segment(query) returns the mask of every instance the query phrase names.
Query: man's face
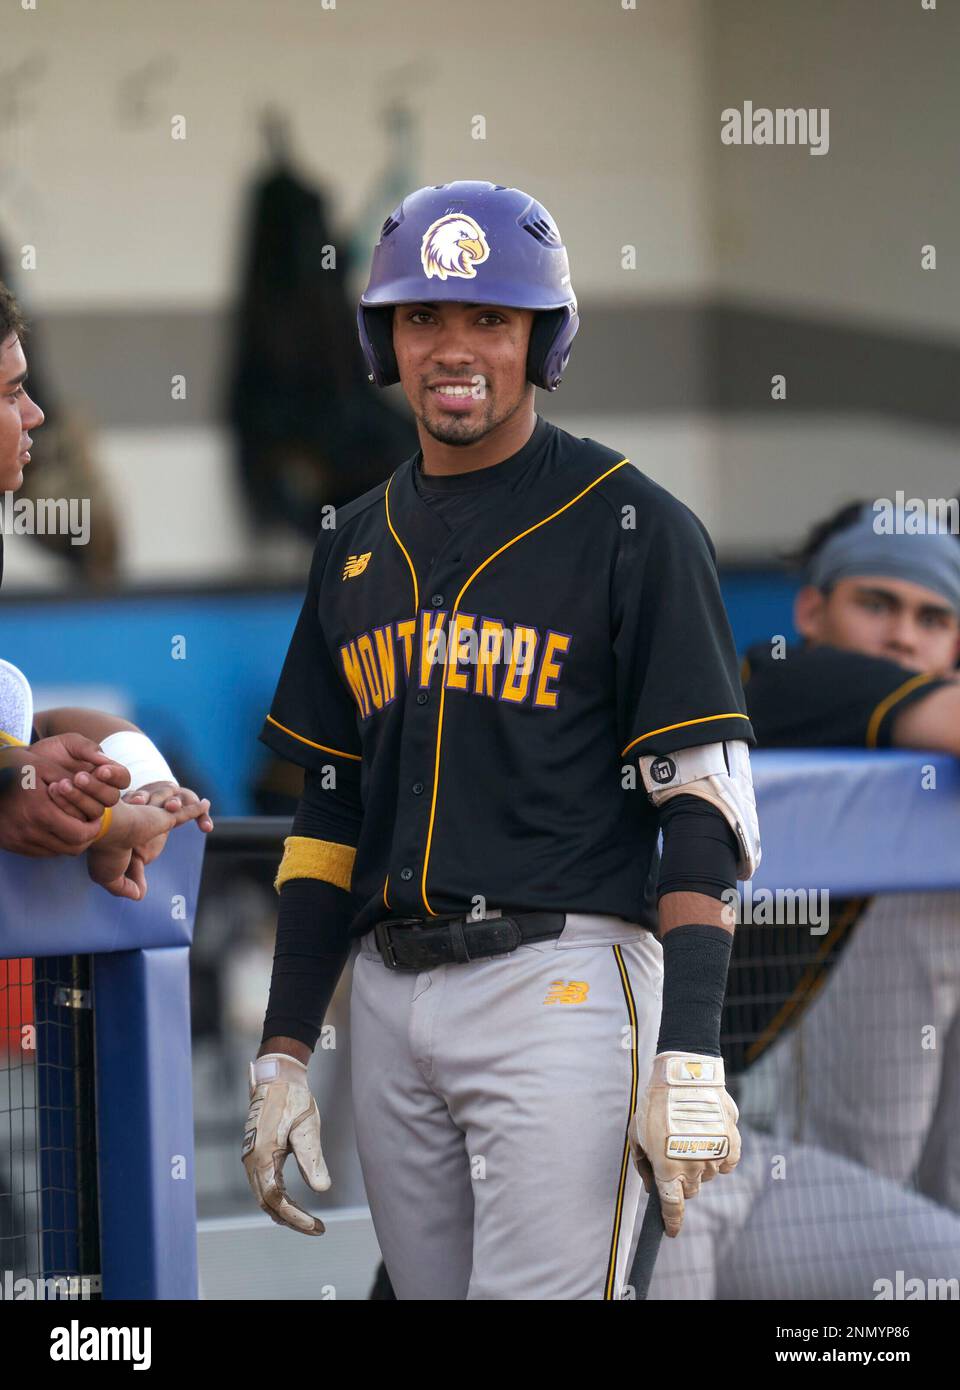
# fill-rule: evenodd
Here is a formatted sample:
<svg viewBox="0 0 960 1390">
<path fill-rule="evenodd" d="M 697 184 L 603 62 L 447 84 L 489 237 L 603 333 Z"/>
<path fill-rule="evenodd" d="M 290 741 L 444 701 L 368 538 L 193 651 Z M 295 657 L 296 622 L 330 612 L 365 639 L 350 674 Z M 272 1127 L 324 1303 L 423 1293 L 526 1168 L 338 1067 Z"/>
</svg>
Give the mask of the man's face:
<svg viewBox="0 0 960 1390">
<path fill-rule="evenodd" d="M 45 419 L 43 413 L 27 394 L 23 384 L 27 370 L 26 359 L 18 336 L 12 333 L 3 344 L 0 354 L 0 493 L 17 490 L 23 482 L 23 468 L 30 460 L 29 449 L 32 442 L 28 430 L 39 428 Z"/>
<path fill-rule="evenodd" d="M 472 304 L 426 302 L 395 306 L 392 335 L 401 384 L 420 425 L 436 440 L 453 446 L 470 444 L 480 439 L 510 417 L 527 398 L 533 388 L 526 379 L 527 352 L 534 314 L 531 310 Z"/>
<path fill-rule="evenodd" d="M 795 615 L 798 630 L 812 644 L 825 644 L 893 661 L 909 671 L 944 674 L 952 671 L 960 654 L 960 617 L 941 595 L 918 584 L 884 576 L 857 576 L 838 580 L 827 596 L 813 586 L 804 587 L 797 596 Z"/>
</svg>

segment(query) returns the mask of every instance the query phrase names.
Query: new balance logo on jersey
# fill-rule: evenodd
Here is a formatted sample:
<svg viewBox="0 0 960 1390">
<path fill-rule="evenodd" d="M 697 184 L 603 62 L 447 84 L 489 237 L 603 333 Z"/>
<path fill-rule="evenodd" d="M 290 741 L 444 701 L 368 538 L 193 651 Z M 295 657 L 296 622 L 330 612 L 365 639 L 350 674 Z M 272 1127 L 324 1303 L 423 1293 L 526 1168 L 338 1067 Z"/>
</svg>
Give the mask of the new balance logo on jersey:
<svg viewBox="0 0 960 1390">
<path fill-rule="evenodd" d="M 371 557 L 372 552 L 367 552 L 360 555 L 349 555 L 344 565 L 342 577 L 342 581 L 356 577 L 364 572 Z"/>
<path fill-rule="evenodd" d="M 551 982 L 543 1004 L 578 1004 L 586 1001 L 589 990 L 589 982 L 572 980 L 568 981 L 560 979 Z"/>
</svg>

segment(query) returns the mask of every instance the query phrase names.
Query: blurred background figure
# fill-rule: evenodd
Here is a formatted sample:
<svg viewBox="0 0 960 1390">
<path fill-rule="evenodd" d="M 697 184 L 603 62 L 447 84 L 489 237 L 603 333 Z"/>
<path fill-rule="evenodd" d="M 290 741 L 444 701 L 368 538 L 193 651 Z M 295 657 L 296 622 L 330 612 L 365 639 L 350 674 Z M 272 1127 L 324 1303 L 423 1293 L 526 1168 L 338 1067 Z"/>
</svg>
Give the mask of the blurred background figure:
<svg viewBox="0 0 960 1390">
<path fill-rule="evenodd" d="M 73 546 L 68 535 L 44 531 L 30 538 L 64 563 L 70 576 L 98 591 L 114 587 L 118 579 L 119 550 L 116 517 L 110 490 L 97 459 L 97 444 L 94 430 L 80 407 L 60 399 L 46 368 L 42 324 L 38 333 L 31 319 L 30 344 L 30 389 L 43 400 L 44 427 L 34 442 L 30 467 L 26 470 L 18 496 L 35 504 L 39 498 L 87 498 L 97 525 L 91 527 L 88 545 Z M 8 255 L 0 239 L 0 281 L 17 293 L 16 279 L 10 279 Z M 6 499 L 0 494 L 0 513 Z"/>
<path fill-rule="evenodd" d="M 269 162 L 249 193 L 241 292 L 232 339 L 234 353 L 228 399 L 228 418 L 235 432 L 239 467 L 260 557 L 309 554 L 326 506 L 338 506 L 376 485 L 416 448 L 416 433 L 410 421 L 396 412 L 368 382 L 355 327 L 356 309 L 348 295 L 349 258 L 342 238 L 332 226 L 327 195 L 296 167 L 288 119 L 276 108 L 267 109 L 261 122 Z M 291 545 L 295 537 L 310 544 Z"/>
</svg>

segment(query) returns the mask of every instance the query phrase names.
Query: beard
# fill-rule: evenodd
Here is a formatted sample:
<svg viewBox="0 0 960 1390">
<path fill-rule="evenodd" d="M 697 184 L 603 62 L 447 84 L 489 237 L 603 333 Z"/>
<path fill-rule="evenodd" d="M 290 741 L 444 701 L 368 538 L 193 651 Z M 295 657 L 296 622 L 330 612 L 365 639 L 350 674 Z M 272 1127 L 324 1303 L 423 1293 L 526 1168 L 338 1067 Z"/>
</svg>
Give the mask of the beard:
<svg viewBox="0 0 960 1390">
<path fill-rule="evenodd" d="M 464 447 L 477 443 L 511 417 L 523 403 L 522 395 L 511 407 L 498 414 L 489 396 L 480 403 L 480 408 L 468 416 L 450 415 L 441 415 L 437 418 L 432 418 L 425 412 L 417 418 L 426 432 L 436 441 L 451 447 Z"/>
<path fill-rule="evenodd" d="M 468 446 L 483 438 L 495 426 L 483 418 L 473 420 L 452 417 L 435 423 L 424 417 L 421 423 L 429 435 L 436 441 L 452 447 Z"/>
</svg>

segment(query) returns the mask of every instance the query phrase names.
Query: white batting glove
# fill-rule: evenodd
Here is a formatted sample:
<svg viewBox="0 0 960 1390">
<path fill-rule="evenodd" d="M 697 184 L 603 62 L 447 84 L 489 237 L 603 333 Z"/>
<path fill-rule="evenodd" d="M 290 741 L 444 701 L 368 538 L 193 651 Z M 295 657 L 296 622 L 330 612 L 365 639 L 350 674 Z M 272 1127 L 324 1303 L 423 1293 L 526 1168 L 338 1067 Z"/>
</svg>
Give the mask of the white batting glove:
<svg viewBox="0 0 960 1390">
<path fill-rule="evenodd" d="M 271 1053 L 259 1058 L 250 1065 L 250 1106 L 246 1123 L 241 1156 L 251 1187 L 258 1203 L 275 1223 L 309 1235 L 322 1235 L 325 1229 L 323 1223 L 292 1201 L 285 1190 L 283 1168 L 288 1153 L 292 1152 L 304 1181 L 316 1192 L 328 1191 L 331 1181 L 320 1145 L 320 1117 L 316 1103 L 307 1085 L 307 1066 L 287 1054 Z"/>
<path fill-rule="evenodd" d="M 741 1145 L 737 1126 L 739 1111 L 725 1088 L 723 1059 L 684 1052 L 664 1052 L 655 1058 L 651 1078 L 629 1127 L 630 1146 L 647 1193 L 655 1181 L 661 1201 L 665 1235 L 676 1237 L 683 1222 L 685 1199 L 699 1194 L 701 1183 L 733 1169 L 739 1160 Z"/>
</svg>

